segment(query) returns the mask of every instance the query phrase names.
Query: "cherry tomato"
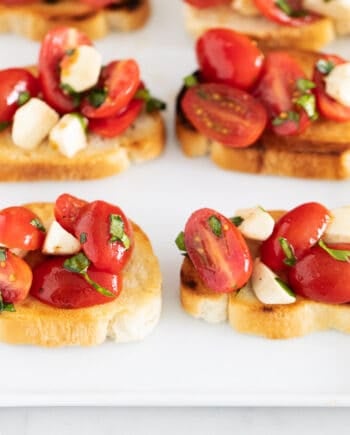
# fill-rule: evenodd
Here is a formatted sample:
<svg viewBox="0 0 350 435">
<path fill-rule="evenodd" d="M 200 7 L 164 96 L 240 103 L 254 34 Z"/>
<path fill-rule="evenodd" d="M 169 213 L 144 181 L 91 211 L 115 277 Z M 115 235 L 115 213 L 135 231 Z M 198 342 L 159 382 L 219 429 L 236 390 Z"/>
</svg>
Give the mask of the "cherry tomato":
<svg viewBox="0 0 350 435">
<path fill-rule="evenodd" d="M 250 145 L 258 139 L 264 130 L 267 120 L 266 110 L 257 100 L 247 93 L 241 90 L 222 84 L 199 84 L 187 90 L 181 102 L 181 107 L 187 118 L 193 125 L 196 129 L 206 136 L 231 147 L 245 147 Z"/>
<path fill-rule="evenodd" d="M 226 29 L 211 29 L 204 33 L 198 40 L 196 46 L 197 59 L 201 70 L 201 75 L 205 82 L 209 82 L 222 83 L 246 90 L 252 87 L 259 75 L 263 64 L 264 56 L 255 43 L 247 37 L 232 30 Z"/>
<path fill-rule="evenodd" d="M 121 3 L 123 0 L 80 0 L 80 2 L 97 8 L 102 8 L 110 5 L 117 4 Z"/>
<path fill-rule="evenodd" d="M 60 86 L 60 64 L 66 53 L 80 45 L 91 45 L 90 39 L 84 34 L 73 28 L 64 27 L 55 29 L 49 32 L 45 37 L 41 47 L 39 59 L 39 77 L 44 98 L 50 106 L 62 114 L 71 112 L 76 109 L 76 102 L 72 96 L 64 93 Z"/>
<path fill-rule="evenodd" d="M 117 115 L 120 111 L 125 109 L 131 101 L 139 87 L 140 83 L 140 73 L 138 65 L 133 59 L 128 60 L 114 61 L 102 69 L 100 82 L 98 86 L 98 90 L 102 90 L 106 93 L 104 102 L 98 106 L 93 101 L 93 96 L 96 90 L 92 90 L 89 95 L 83 102 L 81 110 L 84 115 L 89 118 L 102 118 L 111 117 Z"/>
<path fill-rule="evenodd" d="M 11 122 L 17 109 L 21 104 L 21 97 L 26 97 L 26 99 L 37 96 L 40 89 L 38 79 L 32 75 L 29 71 L 21 68 L 11 68 L 11 69 L 0 70 L 0 122 Z"/>
<path fill-rule="evenodd" d="M 300 94 L 297 88 L 298 79 L 304 79 L 305 75 L 297 61 L 286 52 L 270 52 L 266 57 L 261 78 L 253 94 L 263 103 L 267 110 L 270 121 L 269 126 L 276 135 L 294 135 L 299 134 L 306 130 L 311 122 L 308 115 L 304 109 L 296 104 L 293 100 Z M 281 122 L 276 122 L 279 118 Z"/>
<path fill-rule="evenodd" d="M 264 16 L 269 19 L 273 21 L 278 23 L 297 27 L 299 26 L 306 25 L 313 22 L 319 18 L 319 16 L 315 14 L 305 10 L 302 6 L 302 0 L 285 0 L 286 7 L 289 8 L 289 14 L 285 11 L 279 6 L 277 1 L 273 0 L 254 0 L 255 5 Z"/>
<path fill-rule="evenodd" d="M 90 261 L 100 270 L 112 273 L 119 273 L 125 265 L 129 259 L 132 251 L 132 228 L 131 224 L 119 207 L 107 203 L 103 201 L 95 201 L 87 204 L 75 225 L 75 236 L 82 241 L 82 249 Z"/>
<path fill-rule="evenodd" d="M 315 301 L 333 304 L 350 303 L 350 263 L 345 261 L 340 261 L 335 259 L 317 244 L 309 250 L 304 256 L 289 272 L 289 282 L 295 292 L 300 295 Z M 350 250 L 350 244 L 332 244 L 327 246 L 332 249 L 345 250 Z"/>
<path fill-rule="evenodd" d="M 310 202 L 301 205 L 286 213 L 276 224 L 273 232 L 269 238 L 261 244 L 261 259 L 270 268 L 277 273 L 288 270 L 289 266 L 285 262 L 287 256 L 281 245 L 281 238 L 286 239 L 294 254 L 295 258 L 299 261 L 303 256 L 307 250 L 318 242 L 325 230 L 330 217 L 330 212 L 321 204 L 314 202 Z"/>
<path fill-rule="evenodd" d="M 252 270 L 252 260 L 249 250 L 243 237 L 237 228 L 226 218 L 214 210 L 208 209 L 200 209 L 192 214 L 187 223 L 185 229 L 185 243 L 186 249 L 191 260 L 200 277 L 206 286 L 215 292 L 226 293 L 238 290 L 249 280 Z"/>
<path fill-rule="evenodd" d="M 32 282 L 32 271 L 28 264 L 21 258 L 7 250 L 8 249 L 1 249 L 0 270 L 0 291 L 3 301 L 7 303 L 15 303 L 23 301 L 28 295 Z"/>
<path fill-rule="evenodd" d="M 113 301 L 115 298 L 102 295 L 98 292 L 79 274 L 68 271 L 62 266 L 67 257 L 55 258 L 46 260 L 33 270 L 33 283 L 31 289 L 31 295 L 44 303 L 58 308 L 67 309 L 74 309 L 88 307 L 107 303 Z M 90 278 L 101 286 L 118 296 L 121 290 L 122 284 L 121 278 L 117 275 L 104 272 L 97 270 L 94 266 L 90 266 L 87 273 Z"/>
<path fill-rule="evenodd" d="M 90 119 L 89 122 L 88 128 L 90 132 L 94 133 L 106 138 L 112 138 L 117 136 L 124 132 L 135 120 L 137 118 L 143 107 L 143 101 L 134 99 L 129 104 L 126 110 L 121 113 L 111 117 L 98 119 Z"/>
<path fill-rule="evenodd" d="M 38 216 L 25 207 L 16 206 L 4 209 L 0 211 L 0 243 L 9 248 L 16 248 L 26 250 L 33 250 L 40 249 L 45 238 L 45 230 Z"/>
<path fill-rule="evenodd" d="M 340 122 L 350 121 L 350 107 L 344 105 L 340 103 L 327 94 L 325 88 L 325 83 L 324 79 L 326 75 L 322 74 L 319 70 L 317 66 L 318 62 L 315 63 L 313 79 L 316 85 L 314 92 L 316 97 L 317 105 L 318 109 L 323 116 L 328 119 Z M 331 63 L 336 66 L 347 62 L 343 59 L 334 55 L 322 55 L 319 60 L 323 60 Z"/>
<path fill-rule="evenodd" d="M 231 0 L 184 0 L 185 2 L 197 8 L 207 8 L 231 3 Z"/>
<path fill-rule="evenodd" d="M 74 235 L 75 225 L 81 212 L 88 203 L 88 202 L 80 199 L 68 194 L 61 194 L 57 199 L 55 203 L 54 214 L 57 221 L 64 229 Z"/>
</svg>

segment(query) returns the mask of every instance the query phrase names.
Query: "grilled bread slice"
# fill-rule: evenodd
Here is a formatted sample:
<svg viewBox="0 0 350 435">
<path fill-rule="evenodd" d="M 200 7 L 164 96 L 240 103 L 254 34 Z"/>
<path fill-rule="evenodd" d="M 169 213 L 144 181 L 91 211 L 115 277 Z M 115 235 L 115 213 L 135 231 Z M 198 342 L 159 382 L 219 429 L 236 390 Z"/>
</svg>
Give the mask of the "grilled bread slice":
<svg viewBox="0 0 350 435">
<path fill-rule="evenodd" d="M 77 345 L 84 346 L 90 346 L 102 343 L 108 338 L 118 343 L 140 340 L 151 332 L 159 320 L 161 309 L 161 276 L 158 261 L 154 254 L 149 240 L 140 227 L 133 223 L 134 235 L 134 248 L 131 258 L 123 272 L 123 289 L 119 297 L 113 301 L 106 304 L 80 309 L 58 309 L 42 303 L 29 296 L 22 304 L 16 304 L 16 313 L 4 312 L 0 314 L 0 341 L 15 344 L 29 344 L 52 347 Z M 53 204 L 45 203 L 37 203 L 26 206 L 38 215 L 47 228 L 53 218 Z M 33 266 L 38 261 L 36 253 L 27 255 L 27 262 Z"/>
</svg>

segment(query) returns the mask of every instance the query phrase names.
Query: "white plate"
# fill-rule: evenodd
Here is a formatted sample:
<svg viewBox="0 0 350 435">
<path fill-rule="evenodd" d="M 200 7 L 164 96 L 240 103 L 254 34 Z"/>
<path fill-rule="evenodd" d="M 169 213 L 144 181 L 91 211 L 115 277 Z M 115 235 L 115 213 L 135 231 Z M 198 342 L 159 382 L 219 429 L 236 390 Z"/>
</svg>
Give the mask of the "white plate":
<svg viewBox="0 0 350 435">
<path fill-rule="evenodd" d="M 32 201 L 54 200 L 61 192 L 68 192 L 90 199 L 102 198 L 120 204 L 132 218 L 141 224 L 151 237 L 160 260 L 164 279 L 164 308 L 160 324 L 153 334 L 142 343 L 116 346 L 110 343 L 91 349 L 80 348 L 51 350 L 33 347 L 0 345 L 0 405 L 260 405 L 350 405 L 350 355 L 349 336 L 334 332 L 318 333 L 302 338 L 285 341 L 273 341 L 237 334 L 227 325 L 211 326 L 191 318 L 182 312 L 178 299 L 178 275 L 181 258 L 174 244 L 174 239 L 192 210 L 207 205 L 230 215 L 235 209 L 260 204 L 267 208 L 289 208 L 309 200 L 321 201 L 331 207 L 349 204 L 350 182 L 331 182 L 309 181 L 286 178 L 254 176 L 221 171 L 206 158 L 191 160 L 182 155 L 173 136 L 173 104 L 177 89 L 183 77 L 195 68 L 192 42 L 186 36 L 182 26 L 180 1 L 154 0 L 154 17 L 148 28 L 134 35 L 120 36 L 114 35 L 97 44 L 106 58 L 134 56 L 141 61 L 144 77 L 154 92 L 169 102 L 168 119 L 169 139 L 166 153 L 159 160 L 132 168 L 121 175 L 100 181 L 60 183 L 0 183 L 1 207 Z M 0 67 L 34 63 L 37 55 L 38 45 L 13 36 L 1 36 L 0 41 Z M 344 40 L 334 47 L 350 57 Z"/>
</svg>

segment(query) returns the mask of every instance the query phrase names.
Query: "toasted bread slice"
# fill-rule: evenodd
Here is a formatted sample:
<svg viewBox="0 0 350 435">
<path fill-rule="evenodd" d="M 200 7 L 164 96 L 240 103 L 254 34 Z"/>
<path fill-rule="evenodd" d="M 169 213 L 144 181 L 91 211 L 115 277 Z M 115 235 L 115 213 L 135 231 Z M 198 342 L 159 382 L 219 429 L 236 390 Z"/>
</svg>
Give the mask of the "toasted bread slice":
<svg viewBox="0 0 350 435">
<path fill-rule="evenodd" d="M 211 28 L 229 28 L 244 34 L 256 40 L 264 46 L 269 47 L 294 47 L 294 48 L 315 50 L 319 49 L 332 41 L 335 36 L 334 26 L 331 19 L 324 17 L 310 24 L 298 27 L 285 26 L 274 23 L 262 16 L 247 16 L 241 15 L 236 12 L 228 5 L 224 5 L 202 9 L 196 8 L 186 4 L 184 6 L 185 24 L 188 30 L 194 37 L 198 37 Z"/>
<path fill-rule="evenodd" d="M 15 344 L 31 344 L 50 347 L 75 345 L 90 346 L 102 343 L 108 338 L 119 343 L 140 340 L 151 332 L 159 320 L 161 309 L 161 276 L 158 261 L 154 254 L 149 240 L 140 227 L 133 223 L 135 244 L 131 258 L 123 273 L 123 290 L 119 297 L 112 302 L 102 305 L 80 309 L 58 309 L 42 303 L 29 296 L 22 304 L 16 304 L 16 313 L 10 313 L 4 312 L 0 314 L 0 341 Z M 53 218 L 53 204 L 45 203 L 28 204 L 30 209 L 40 217 L 47 228 Z M 33 265 L 36 257 L 32 255 L 28 257 L 28 262 Z"/>
<path fill-rule="evenodd" d="M 184 117 L 180 110 L 178 110 L 176 122 L 177 135 L 183 151 L 189 158 L 209 154 L 211 158 L 216 164 L 225 169 L 260 174 L 281 175 L 306 178 L 333 179 L 345 179 L 350 177 L 350 122 L 339 122 L 323 119 L 313 122 L 309 128 L 302 134 L 294 136 L 278 136 L 266 130 L 257 143 L 247 148 L 231 148 L 209 139 L 196 130 Z M 299 62 L 307 77 L 311 78 L 314 64 L 320 56 L 314 52 L 295 50 L 287 51 Z"/>
<path fill-rule="evenodd" d="M 0 5 L 0 32 L 13 32 L 34 40 L 41 40 L 50 29 L 60 26 L 72 26 L 87 34 L 92 39 L 97 39 L 103 37 L 110 31 L 127 31 L 134 30 L 144 25 L 150 14 L 150 4 L 149 0 L 125 0 L 118 6 L 108 7 L 97 10 L 87 5 L 71 0 L 64 0 L 57 3 L 46 3 L 41 1 L 30 5 L 14 6 L 8 6 Z"/>
</svg>

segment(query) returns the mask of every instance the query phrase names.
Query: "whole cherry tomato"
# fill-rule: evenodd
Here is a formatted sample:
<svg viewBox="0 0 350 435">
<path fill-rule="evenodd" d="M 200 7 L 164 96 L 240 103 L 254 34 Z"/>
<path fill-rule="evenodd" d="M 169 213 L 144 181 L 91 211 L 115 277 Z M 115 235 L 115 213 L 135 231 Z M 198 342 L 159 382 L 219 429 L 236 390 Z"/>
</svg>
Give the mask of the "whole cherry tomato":
<svg viewBox="0 0 350 435">
<path fill-rule="evenodd" d="M 35 250 L 41 248 L 45 238 L 45 229 L 38 216 L 25 207 L 15 206 L 13 207 L 6 208 L 0 211 L 0 244 L 1 244 L 9 248 L 16 248 L 24 250 Z"/>
<path fill-rule="evenodd" d="M 33 282 L 30 294 L 44 303 L 58 308 L 67 309 L 74 309 L 88 307 L 107 303 L 113 301 L 119 294 L 121 290 L 122 282 L 121 278 L 117 275 L 104 272 L 97 270 L 94 266 L 90 266 L 87 272 L 89 277 L 95 282 L 115 295 L 114 297 L 108 297 L 101 294 L 94 289 L 86 280 L 82 275 L 69 271 L 64 267 L 65 257 L 48 259 L 33 269 Z"/>
<path fill-rule="evenodd" d="M 262 243 L 261 248 L 261 260 L 270 268 L 277 273 L 285 271 L 297 261 L 299 261 L 308 250 L 320 240 L 330 218 L 330 212 L 321 204 L 314 202 L 309 202 L 301 205 L 286 213 L 276 224 L 273 232 L 269 238 Z"/>
<path fill-rule="evenodd" d="M 61 194 L 56 200 L 54 210 L 55 218 L 57 221 L 64 229 L 74 235 L 75 225 L 81 212 L 88 202 L 80 199 L 69 194 Z"/>
<path fill-rule="evenodd" d="M 249 250 L 243 237 L 237 228 L 226 218 L 214 210 L 208 209 L 200 209 L 192 214 L 187 223 L 184 232 L 185 244 L 187 252 L 194 266 L 203 282 L 207 287 L 216 292 L 224 293 L 236 291 L 246 284 L 250 277 L 252 270 L 252 261 Z"/>
<path fill-rule="evenodd" d="M 283 24 L 297 27 L 311 23 L 320 18 L 319 16 L 304 9 L 302 0 L 283 0 L 283 8 L 281 5 L 282 2 L 278 2 L 274 0 L 254 0 L 255 5 L 264 16 L 269 19 L 280 24 Z"/>
<path fill-rule="evenodd" d="M 247 37 L 232 30 L 226 29 L 211 29 L 204 33 L 198 40 L 196 46 L 197 57 L 201 72 L 202 79 L 207 82 L 222 83 L 236 87 L 245 90 L 250 89 L 260 75 L 264 57 L 261 51 L 253 41 Z"/>
<path fill-rule="evenodd" d="M 1 248 L 0 253 L 0 292 L 3 302 L 10 303 L 15 303 L 23 301 L 28 295 L 32 282 L 32 271 L 28 264 L 21 258 L 12 253 L 8 249 Z"/>
<path fill-rule="evenodd" d="M 231 147 L 245 147 L 250 145 L 258 139 L 264 130 L 267 120 L 267 116 L 266 111 L 262 104 L 250 95 L 243 91 L 224 84 L 207 84 L 195 85 L 187 90 L 181 102 L 181 106 L 184 113 L 188 119 L 199 132 L 212 139 Z"/>
<path fill-rule="evenodd" d="M 40 90 L 39 82 L 37 78 L 32 75 L 29 71 L 21 68 L 11 68 L 0 71 L 0 122 L 11 122 L 17 109 L 31 97 L 36 97 Z"/>
<path fill-rule="evenodd" d="M 112 273 L 119 273 L 128 261 L 131 255 L 133 245 L 132 241 L 133 235 L 131 224 L 120 208 L 103 201 L 95 201 L 88 204 L 80 215 L 75 225 L 75 235 L 81 242 L 84 253 L 97 269 Z"/>
<path fill-rule="evenodd" d="M 138 65 L 134 60 L 130 59 L 129 60 L 113 61 L 102 69 L 100 81 L 96 89 L 92 90 L 82 104 L 81 110 L 84 115 L 89 118 L 104 118 L 114 116 L 126 108 L 133 98 L 140 85 L 140 73 Z"/>
<path fill-rule="evenodd" d="M 44 98 L 47 103 L 61 114 L 72 112 L 76 110 L 77 104 L 73 96 L 66 93 L 60 88 L 60 63 L 69 51 L 73 50 L 80 45 L 91 45 L 90 39 L 84 34 L 73 28 L 64 27 L 62 28 L 57 28 L 47 33 L 42 43 L 39 58 L 39 77 Z"/>
<path fill-rule="evenodd" d="M 297 294 L 315 301 L 333 304 L 350 303 L 350 265 L 349 260 L 340 261 L 334 258 L 325 250 L 318 245 L 316 245 L 309 250 L 304 256 L 294 267 L 290 269 L 288 277 L 290 285 Z M 335 250 L 345 250 L 350 252 L 350 244 L 334 244 L 326 246 L 330 249 Z"/>
</svg>

